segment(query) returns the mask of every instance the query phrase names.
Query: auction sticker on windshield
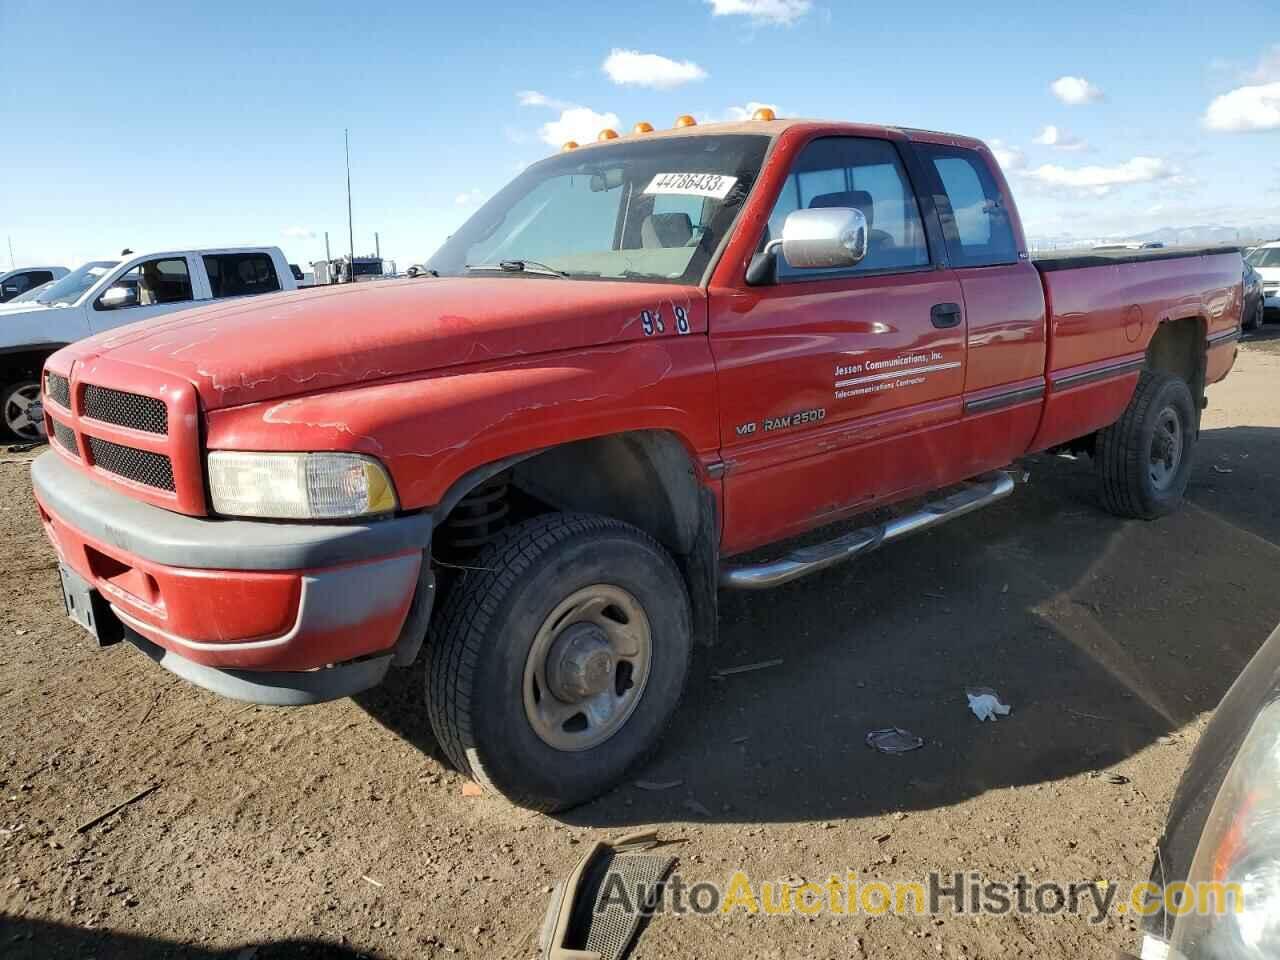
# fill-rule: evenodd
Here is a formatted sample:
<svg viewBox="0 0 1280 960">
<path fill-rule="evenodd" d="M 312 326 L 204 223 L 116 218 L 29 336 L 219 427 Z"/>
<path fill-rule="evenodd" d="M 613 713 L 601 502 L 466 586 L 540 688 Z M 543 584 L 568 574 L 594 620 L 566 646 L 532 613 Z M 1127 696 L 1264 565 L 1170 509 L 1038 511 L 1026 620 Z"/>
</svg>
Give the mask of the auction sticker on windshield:
<svg viewBox="0 0 1280 960">
<path fill-rule="evenodd" d="M 674 194 L 723 200 L 738 181 L 737 177 L 703 173 L 658 173 L 643 192 L 648 195 Z"/>
</svg>

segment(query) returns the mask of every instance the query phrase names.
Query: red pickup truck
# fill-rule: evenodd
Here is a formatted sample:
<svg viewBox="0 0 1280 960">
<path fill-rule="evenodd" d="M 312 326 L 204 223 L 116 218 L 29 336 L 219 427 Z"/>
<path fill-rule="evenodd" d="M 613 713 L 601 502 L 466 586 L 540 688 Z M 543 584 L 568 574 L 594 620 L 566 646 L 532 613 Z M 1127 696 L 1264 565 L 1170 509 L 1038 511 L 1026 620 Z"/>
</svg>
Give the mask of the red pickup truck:
<svg viewBox="0 0 1280 960">
<path fill-rule="evenodd" d="M 60 564 L 68 612 L 106 644 L 124 638 L 178 675 L 223 695 L 270 704 L 309 704 L 358 693 L 425 655 L 428 707 L 439 742 L 457 768 L 518 803 L 554 810 L 587 800 L 615 784 L 656 745 L 683 692 L 693 640 L 715 638 L 718 589 L 774 587 L 998 500 L 1014 486 L 1004 466 L 1028 452 L 1070 448 L 1094 457 L 1102 506 L 1122 517 L 1153 518 L 1175 507 L 1186 485 L 1207 385 L 1225 376 L 1234 362 L 1243 301 L 1237 250 L 1160 250 L 1031 259 L 1008 187 L 989 150 L 977 140 L 911 129 L 768 119 L 647 131 L 567 148 L 518 175 L 447 241 L 418 280 L 320 288 L 212 306 L 88 338 L 51 356 L 44 371 L 44 409 L 52 448 L 32 465 L 36 500 Z M 848 517 L 909 500 L 894 519 L 850 529 Z M 768 547 L 807 533 L 803 547 Z"/>
</svg>

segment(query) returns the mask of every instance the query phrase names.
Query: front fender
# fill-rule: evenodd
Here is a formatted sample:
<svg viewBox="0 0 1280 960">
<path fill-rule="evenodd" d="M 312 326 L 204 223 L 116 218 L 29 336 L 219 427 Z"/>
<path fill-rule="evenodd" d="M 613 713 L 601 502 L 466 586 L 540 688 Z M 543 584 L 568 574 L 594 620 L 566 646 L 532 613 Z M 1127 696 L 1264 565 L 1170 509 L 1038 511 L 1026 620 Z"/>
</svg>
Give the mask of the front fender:
<svg viewBox="0 0 1280 960">
<path fill-rule="evenodd" d="M 680 437 L 696 461 L 712 460 L 720 442 L 714 368 L 706 338 L 697 335 L 664 338 L 450 370 L 408 378 L 355 385 L 305 396 L 214 411 L 205 418 L 209 450 L 303 451 L 328 450 L 359 452 L 379 458 L 391 473 L 403 509 L 435 507 L 456 479 L 482 466 L 523 453 L 578 440 L 635 430 L 666 430 Z"/>
</svg>

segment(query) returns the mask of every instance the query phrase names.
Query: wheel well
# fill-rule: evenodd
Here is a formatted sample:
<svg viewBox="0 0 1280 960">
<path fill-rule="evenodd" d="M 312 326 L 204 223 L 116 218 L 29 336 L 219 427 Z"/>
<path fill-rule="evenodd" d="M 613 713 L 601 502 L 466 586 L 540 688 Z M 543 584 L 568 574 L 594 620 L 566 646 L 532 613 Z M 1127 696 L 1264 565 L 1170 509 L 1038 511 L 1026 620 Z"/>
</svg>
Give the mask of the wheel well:
<svg viewBox="0 0 1280 960">
<path fill-rule="evenodd" d="M 1203 407 L 1205 366 L 1207 355 L 1205 347 L 1206 326 L 1204 320 L 1198 317 L 1187 317 L 1161 323 L 1146 350 L 1146 367 L 1152 370 L 1169 373 L 1181 377 L 1189 386 L 1199 408 Z"/>
<path fill-rule="evenodd" d="M 0 386 L 27 377 L 38 380 L 45 361 L 58 348 L 48 348 L 37 350 L 26 350 L 0 354 Z"/>
<path fill-rule="evenodd" d="M 714 495 L 701 483 L 694 461 L 682 441 L 672 433 L 661 431 L 637 431 L 576 441 L 472 471 L 450 490 L 437 512 L 437 525 L 444 526 L 468 493 L 502 474 L 514 488 L 554 510 L 592 513 L 628 522 L 649 534 L 670 551 L 685 577 L 694 604 L 694 625 L 698 636 L 715 637 L 719 549 L 719 528 Z"/>
</svg>

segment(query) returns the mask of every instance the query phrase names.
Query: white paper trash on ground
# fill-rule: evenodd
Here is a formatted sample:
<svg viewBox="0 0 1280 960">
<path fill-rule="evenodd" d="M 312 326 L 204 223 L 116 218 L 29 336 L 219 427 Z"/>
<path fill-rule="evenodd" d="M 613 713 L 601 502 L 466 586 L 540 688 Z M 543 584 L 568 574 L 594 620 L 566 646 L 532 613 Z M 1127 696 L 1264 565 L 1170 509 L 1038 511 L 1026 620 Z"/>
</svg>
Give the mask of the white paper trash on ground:
<svg viewBox="0 0 1280 960">
<path fill-rule="evenodd" d="M 989 688 L 971 688 L 966 691 L 969 707 L 976 717 L 981 721 L 990 720 L 994 722 L 998 716 L 1007 716 L 1011 711 L 1011 707 L 1001 702 L 997 693 Z"/>
</svg>

